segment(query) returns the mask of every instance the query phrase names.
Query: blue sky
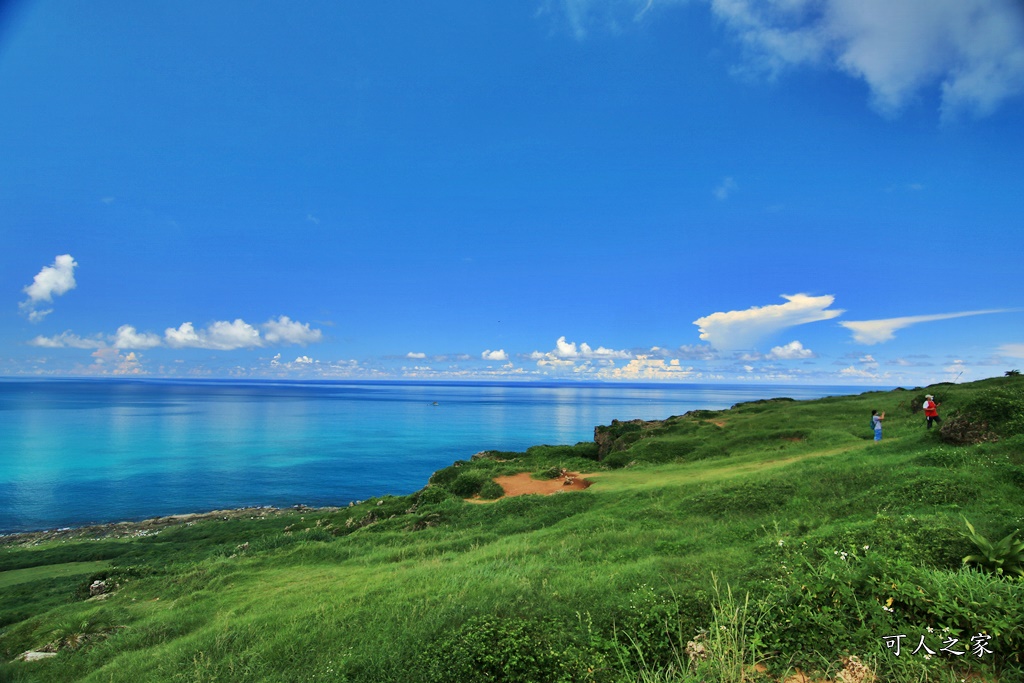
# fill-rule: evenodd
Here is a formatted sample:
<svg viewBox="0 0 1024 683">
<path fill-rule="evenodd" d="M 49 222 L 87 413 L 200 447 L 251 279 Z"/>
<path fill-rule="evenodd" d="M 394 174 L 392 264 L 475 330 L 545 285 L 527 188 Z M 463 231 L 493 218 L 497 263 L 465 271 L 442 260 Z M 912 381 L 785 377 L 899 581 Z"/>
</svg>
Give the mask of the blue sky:
<svg viewBox="0 0 1024 683">
<path fill-rule="evenodd" d="M 983 378 L 1024 366 L 1024 310 L 1020 282 L 1024 135 L 1024 10 L 1016 0 L 540 0 L 512 3 L 376 3 L 20 0 L 0 10 L 0 375 L 116 375 L 309 378 L 556 379 L 904 385 Z"/>
</svg>

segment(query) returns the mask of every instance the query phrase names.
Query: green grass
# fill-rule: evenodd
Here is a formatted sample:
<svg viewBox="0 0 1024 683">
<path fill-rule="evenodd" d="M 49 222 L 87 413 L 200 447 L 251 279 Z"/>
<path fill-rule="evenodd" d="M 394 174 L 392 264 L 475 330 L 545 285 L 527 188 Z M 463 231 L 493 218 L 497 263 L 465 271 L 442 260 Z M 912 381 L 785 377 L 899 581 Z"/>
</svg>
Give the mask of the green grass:
<svg viewBox="0 0 1024 683">
<path fill-rule="evenodd" d="M 95 573 L 107 568 L 112 564 L 109 560 L 95 561 L 71 562 L 59 564 L 39 566 L 26 569 L 11 570 L 0 572 L 0 590 L 16 584 L 35 581 L 40 581 L 55 578 L 62 578 Z"/>
<path fill-rule="evenodd" d="M 1024 525 L 1024 438 L 1013 433 L 1019 377 L 930 388 L 951 416 L 961 405 L 997 415 L 1001 439 L 979 445 L 947 446 L 912 407 L 924 389 L 812 400 L 743 403 L 727 411 L 700 411 L 650 425 L 621 427 L 617 468 L 598 461 L 596 444 L 533 447 L 525 453 L 496 453 L 437 472 L 430 486 L 411 496 L 383 496 L 349 508 L 196 523 L 174 527 L 145 538 L 85 540 L 0 550 L 0 662 L 52 642 L 73 643 L 47 661 L 0 665 L 0 681 L 436 681 L 459 671 L 460 680 L 611 681 L 740 681 L 757 659 L 776 680 L 797 666 L 835 677 L 847 656 L 856 655 L 887 681 L 961 680 L 968 662 L 980 680 L 1022 680 L 1024 583 L 962 566 L 962 558 L 976 551 L 964 534 L 964 516 L 987 538 L 999 539 Z M 453 488 L 466 492 L 500 474 L 544 472 L 554 467 L 595 473 L 588 490 L 467 505 Z M 889 632 L 924 633 L 928 628 L 967 639 L 978 633 L 991 636 L 994 652 L 986 658 L 894 658 L 882 640 Z M 84 601 L 92 578 L 104 578 L 119 588 L 103 603 Z M 873 409 L 886 410 L 885 440 L 874 444 L 865 417 Z M 712 657 L 698 662 L 685 652 L 701 631 Z M 71 566 L 92 567 L 76 578 L 60 574 Z"/>
</svg>

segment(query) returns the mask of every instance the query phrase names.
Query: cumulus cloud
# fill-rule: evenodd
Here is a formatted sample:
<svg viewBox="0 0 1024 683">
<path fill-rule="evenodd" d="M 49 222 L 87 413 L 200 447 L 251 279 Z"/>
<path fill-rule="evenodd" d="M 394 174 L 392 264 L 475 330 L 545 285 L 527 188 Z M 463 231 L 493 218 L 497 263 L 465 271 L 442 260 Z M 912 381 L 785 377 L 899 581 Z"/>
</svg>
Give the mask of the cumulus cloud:
<svg viewBox="0 0 1024 683">
<path fill-rule="evenodd" d="M 76 287 L 74 269 L 78 265 L 71 255 L 65 254 L 56 256 L 53 265 L 43 267 L 34 277 L 32 283 L 22 289 L 28 295 L 28 299 L 19 305 L 23 313 L 28 316 L 30 322 L 39 322 L 52 312 L 52 308 L 40 310 L 39 307 L 43 302 L 52 303 L 54 296 L 59 296 Z"/>
<path fill-rule="evenodd" d="M 148 333 L 138 333 L 136 329 L 130 325 L 121 325 L 117 330 L 112 340 L 112 346 L 121 349 L 147 349 L 156 347 L 162 345 L 162 340 L 159 335 Z"/>
<path fill-rule="evenodd" d="M 875 108 L 886 114 L 894 114 L 923 89 L 938 87 L 945 117 L 966 111 L 985 116 L 1004 100 L 1024 91 L 1024 10 L 1018 0 L 791 0 L 767 3 L 755 0 L 711 0 L 712 11 L 729 26 L 743 43 L 754 66 L 776 73 L 786 67 L 803 64 L 825 65 L 867 82 Z"/>
<path fill-rule="evenodd" d="M 766 357 L 771 360 L 792 360 L 807 359 L 816 357 L 815 353 L 811 350 L 804 347 L 801 342 L 795 340 L 783 346 L 773 347 Z"/>
<path fill-rule="evenodd" d="M 141 359 L 133 351 L 123 355 L 117 348 L 101 348 L 94 351 L 91 355 L 94 360 L 91 365 L 84 369 L 85 374 L 96 375 L 114 375 L 118 376 L 146 374 L 141 363 Z"/>
<path fill-rule="evenodd" d="M 212 323 L 202 330 L 196 330 L 192 322 L 185 322 L 177 328 L 166 328 L 165 333 L 165 338 L 168 345 L 173 348 L 183 348 L 187 347 L 217 350 L 233 350 L 241 348 L 251 348 L 261 346 L 263 342 L 257 329 L 239 318 L 232 322 L 220 321 Z"/>
<path fill-rule="evenodd" d="M 309 324 L 294 321 L 287 316 L 280 316 L 277 320 L 272 319 L 260 326 L 264 332 L 262 337 L 258 328 L 240 319 L 236 319 L 232 322 L 224 321 L 213 322 L 203 329 L 197 330 L 192 322 L 185 322 L 177 328 L 166 328 L 164 336 L 167 345 L 173 348 L 199 348 L 215 350 L 233 350 L 243 348 L 254 348 L 274 344 L 291 344 L 304 345 L 322 340 L 322 330 L 311 328 Z"/>
<path fill-rule="evenodd" d="M 276 321 L 272 319 L 261 326 L 264 331 L 264 338 L 267 344 L 291 344 L 304 345 L 322 341 L 322 331 L 318 329 L 312 329 L 309 324 L 291 320 L 288 316 L 281 315 Z"/>
<path fill-rule="evenodd" d="M 916 324 L 978 315 L 1007 312 L 1006 310 L 981 310 L 974 311 L 944 314 L 912 316 L 863 321 L 845 321 L 838 323 L 853 332 L 853 338 L 856 342 L 868 345 L 878 344 L 893 339 L 896 331 Z"/>
<path fill-rule="evenodd" d="M 611 367 L 603 368 L 596 372 L 596 376 L 602 379 L 633 380 L 676 380 L 691 377 L 693 373 L 693 367 L 682 366 L 678 359 L 651 358 L 644 356 L 638 356 L 621 367 Z"/>
<path fill-rule="evenodd" d="M 560 361 L 580 359 L 626 359 L 634 356 L 630 351 L 622 350 L 615 350 L 600 346 L 595 349 L 585 342 L 578 345 L 574 342 L 568 342 L 564 336 L 560 336 L 556 342 L 555 349 L 547 352 L 535 351 L 530 354 L 529 359 L 536 361 Z"/>
<path fill-rule="evenodd" d="M 489 361 L 508 361 L 508 354 L 502 349 L 492 351 L 488 349 L 482 353 L 482 359 Z"/>
<path fill-rule="evenodd" d="M 835 301 L 832 295 L 810 296 L 805 294 L 781 295 L 788 303 L 747 309 L 740 311 L 716 312 L 693 321 L 700 331 L 700 338 L 716 349 L 722 351 L 752 348 L 758 340 L 793 326 L 834 318 L 842 314 L 843 309 L 826 310 Z"/>
<path fill-rule="evenodd" d="M 91 338 L 83 338 L 68 331 L 49 337 L 38 336 L 28 342 L 30 345 L 43 348 L 62 348 L 95 349 L 105 348 L 107 345 L 101 336 L 98 335 Z"/>
</svg>

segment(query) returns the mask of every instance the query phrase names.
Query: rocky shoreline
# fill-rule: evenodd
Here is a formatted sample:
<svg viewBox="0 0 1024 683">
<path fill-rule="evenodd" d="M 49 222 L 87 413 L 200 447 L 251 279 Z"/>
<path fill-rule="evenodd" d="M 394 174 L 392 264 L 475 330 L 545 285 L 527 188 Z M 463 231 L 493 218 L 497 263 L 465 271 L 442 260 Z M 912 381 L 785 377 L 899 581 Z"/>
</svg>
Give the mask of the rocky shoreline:
<svg viewBox="0 0 1024 683">
<path fill-rule="evenodd" d="M 264 518 L 297 512 L 338 510 L 338 507 L 322 507 L 318 508 L 301 505 L 285 508 L 278 508 L 270 506 L 218 510 L 201 513 L 192 513 L 161 516 L 133 522 L 114 522 L 77 527 L 25 532 L 0 535 L 0 547 L 9 546 L 30 546 L 49 541 L 84 540 L 107 538 L 122 538 L 150 536 L 170 527 L 210 520 L 227 520 L 247 517 L 252 518 Z"/>
</svg>

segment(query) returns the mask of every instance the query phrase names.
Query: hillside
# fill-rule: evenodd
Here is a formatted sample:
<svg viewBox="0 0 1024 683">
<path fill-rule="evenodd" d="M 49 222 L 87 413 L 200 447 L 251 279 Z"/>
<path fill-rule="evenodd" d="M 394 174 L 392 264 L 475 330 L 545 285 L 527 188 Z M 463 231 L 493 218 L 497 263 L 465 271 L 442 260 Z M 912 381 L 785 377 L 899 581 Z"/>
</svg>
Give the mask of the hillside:
<svg viewBox="0 0 1024 683">
<path fill-rule="evenodd" d="M 853 681 L 869 670 L 881 681 L 1024 681 L 1024 585 L 1015 573 L 1024 563 L 1024 547 L 988 547 L 987 560 L 964 567 L 963 558 L 1024 525 L 1024 379 L 1010 376 L 971 383 L 801 401 L 782 399 L 744 403 L 722 411 L 697 411 L 656 422 L 615 423 L 595 430 L 595 441 L 568 446 L 537 446 L 523 453 L 486 452 L 439 470 L 416 495 L 379 497 L 343 509 L 252 510 L 163 524 L 0 539 L 0 681 L 691 681 L 792 680 L 798 669 L 817 679 Z M 551 495 L 504 496 L 493 478 L 523 472 L 554 479 L 565 470 L 582 473 L 590 487 Z M 926 432 L 920 402 L 928 392 L 941 403 L 942 428 Z M 885 411 L 884 439 L 875 444 L 868 424 L 871 410 Z M 26 651 L 54 653 L 37 661 L 13 661 Z M 107 592 L 90 598 L 93 581 L 104 581 Z"/>
</svg>

